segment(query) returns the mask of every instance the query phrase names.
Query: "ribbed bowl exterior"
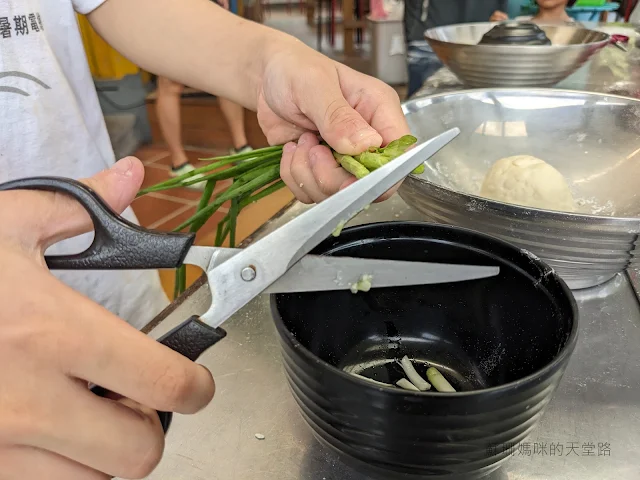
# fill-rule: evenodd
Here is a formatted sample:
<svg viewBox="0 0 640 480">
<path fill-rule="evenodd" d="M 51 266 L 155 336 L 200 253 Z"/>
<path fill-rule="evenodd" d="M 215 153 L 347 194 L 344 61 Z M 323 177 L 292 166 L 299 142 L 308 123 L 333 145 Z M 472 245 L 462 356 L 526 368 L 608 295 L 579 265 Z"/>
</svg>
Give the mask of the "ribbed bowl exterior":
<svg viewBox="0 0 640 480">
<path fill-rule="evenodd" d="M 367 318 L 367 308 L 348 304 L 350 297 L 333 297 L 337 303 L 325 308 L 319 303 L 328 299 L 307 299 L 285 294 L 271 296 L 271 310 L 280 341 L 285 372 L 290 388 L 304 418 L 318 439 L 339 453 L 345 461 L 372 478 L 383 480 L 471 480 L 481 478 L 498 469 L 536 425 L 561 380 L 578 338 L 578 309 L 574 298 L 564 282 L 541 262 L 500 240 L 468 230 L 417 222 L 383 222 L 345 229 L 338 239 L 329 238 L 311 253 L 357 255 L 353 249 L 364 244 L 363 255 L 373 254 L 372 246 L 377 244 L 382 258 L 412 258 L 407 251 L 390 252 L 393 239 L 408 238 L 411 243 L 395 243 L 436 259 L 448 249 L 465 248 L 473 255 L 492 255 L 504 261 L 505 275 L 511 270 L 527 282 L 517 283 L 518 295 L 509 297 L 519 305 L 513 312 L 531 312 L 526 324 L 515 329 L 510 341 L 515 349 L 507 354 L 518 366 L 531 357 L 527 347 L 542 330 L 550 328 L 556 340 L 547 339 L 554 345 L 547 353 L 536 347 L 537 355 L 548 360 L 505 383 L 494 383 L 492 387 L 451 393 L 413 392 L 381 386 L 343 371 L 339 366 L 348 358 L 366 361 L 367 352 L 387 343 L 379 338 L 361 350 L 356 346 L 382 330 L 359 329 L 358 322 L 350 323 L 354 314 L 359 319 Z M 368 322 L 381 323 L 392 338 L 402 330 L 407 337 L 446 338 L 423 315 L 430 294 L 425 289 L 423 302 L 384 322 L 373 307 Z M 511 323 L 497 315 L 489 323 L 476 322 L 475 342 L 487 342 L 486 333 L 501 325 L 507 331 Z M 526 303 L 546 300 L 556 313 L 534 324 L 528 321 L 538 315 Z M 443 295 L 440 301 L 458 301 L 465 296 L 450 297 Z M 462 347 L 455 355 L 472 355 L 471 349 Z M 408 327 L 417 317 L 420 327 L 415 331 Z M 494 301 L 490 308 L 495 313 L 502 308 Z M 526 294 L 545 291 L 544 298 Z M 441 249 L 427 246 L 433 241 L 441 245 Z M 438 349 L 425 343 L 420 348 Z M 484 285 L 485 296 L 492 289 Z M 459 332 L 452 336 L 473 335 Z M 348 250 L 336 247 L 340 243 Z M 370 299 L 376 298 L 373 290 Z"/>
<path fill-rule="evenodd" d="M 452 191 L 410 176 L 402 185 L 399 194 L 406 203 L 417 210 L 429 221 L 465 227 L 486 233 L 530 251 L 552 267 L 571 289 L 581 289 L 601 284 L 639 261 L 637 249 L 640 220 L 621 221 L 615 218 L 600 217 L 592 219 L 563 214 L 559 212 L 547 212 L 489 201 Z"/>
<path fill-rule="evenodd" d="M 489 22 L 433 28 L 425 32 L 425 37 L 440 60 L 465 84 L 472 87 L 549 87 L 558 83 L 581 67 L 592 55 L 609 43 L 609 36 L 603 33 L 573 27 L 541 26 L 552 42 L 552 46 L 490 45 L 477 45 L 483 35 L 495 25 Z"/>
<path fill-rule="evenodd" d="M 544 52 L 528 55 L 525 62 L 522 56 L 522 52 L 512 51 L 505 51 L 497 52 L 474 48 L 473 52 L 465 52 L 464 47 L 451 53 L 449 46 L 434 41 L 431 46 L 438 57 L 447 59 L 446 66 L 465 84 L 471 87 L 552 87 L 573 73 L 583 65 L 596 50 L 587 55 L 582 51 L 569 50 L 560 52 Z"/>
<path fill-rule="evenodd" d="M 562 377 L 569 357 L 540 376 L 518 384 L 507 392 L 477 392 L 473 395 L 447 396 L 413 396 L 400 393 L 393 395 L 339 374 L 301 347 L 278 319 L 279 314 L 273 301 L 272 309 L 280 336 L 286 374 L 292 393 L 306 421 L 319 439 L 375 478 L 394 479 L 480 478 L 496 470 L 535 426 Z"/>
</svg>

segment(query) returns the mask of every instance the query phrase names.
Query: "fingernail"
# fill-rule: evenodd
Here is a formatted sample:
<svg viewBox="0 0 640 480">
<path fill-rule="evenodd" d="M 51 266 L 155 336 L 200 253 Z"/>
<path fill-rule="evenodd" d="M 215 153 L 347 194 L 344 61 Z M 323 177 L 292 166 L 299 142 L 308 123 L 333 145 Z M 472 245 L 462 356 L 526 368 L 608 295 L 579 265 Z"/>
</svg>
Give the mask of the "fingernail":
<svg viewBox="0 0 640 480">
<path fill-rule="evenodd" d="M 133 164 L 131 157 L 126 157 L 116 162 L 112 170 L 120 175 L 127 176 L 127 177 L 132 176 L 132 172 Z"/>
<path fill-rule="evenodd" d="M 310 167 L 313 169 L 314 168 L 316 163 L 317 163 L 318 158 L 318 154 L 315 150 L 311 150 L 309 153 L 308 159 Z"/>
<path fill-rule="evenodd" d="M 354 133 L 349 139 L 354 146 L 359 149 L 365 149 L 371 147 L 379 147 L 382 143 L 382 138 L 375 130 L 368 128 L 369 129 L 364 129 Z"/>
<path fill-rule="evenodd" d="M 286 144 L 285 145 L 283 149 L 285 153 L 292 153 L 296 150 L 297 146 L 295 143 L 291 142 L 290 142 Z"/>
</svg>

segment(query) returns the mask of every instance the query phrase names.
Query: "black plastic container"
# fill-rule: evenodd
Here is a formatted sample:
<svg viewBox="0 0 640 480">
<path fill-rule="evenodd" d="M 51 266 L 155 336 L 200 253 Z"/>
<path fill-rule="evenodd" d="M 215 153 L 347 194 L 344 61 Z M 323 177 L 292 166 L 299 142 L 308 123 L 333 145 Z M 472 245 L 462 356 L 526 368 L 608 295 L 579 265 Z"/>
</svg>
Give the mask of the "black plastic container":
<svg viewBox="0 0 640 480">
<path fill-rule="evenodd" d="M 501 266 L 498 277 L 457 283 L 378 289 L 366 293 L 332 292 L 273 295 L 272 310 L 281 341 L 286 373 L 295 399 L 317 438 L 342 454 L 344 459 L 373 477 L 387 479 L 479 478 L 497 469 L 538 421 L 561 378 L 577 340 L 577 308 L 570 290 L 548 266 L 532 255 L 495 238 L 461 228 L 416 222 L 389 222 L 345 229 L 338 238 L 330 238 L 320 245 L 313 253 L 340 256 Z M 395 364 L 382 363 L 408 355 L 424 378 L 427 364 L 436 366 L 456 388 L 457 393 L 415 392 L 380 386 L 345 372 L 349 370 L 391 384 L 401 375 Z"/>
<path fill-rule="evenodd" d="M 507 21 L 497 25 L 490 30 L 484 35 L 479 43 L 481 45 L 551 45 L 551 42 L 543 30 L 534 23 L 528 22 Z"/>
</svg>

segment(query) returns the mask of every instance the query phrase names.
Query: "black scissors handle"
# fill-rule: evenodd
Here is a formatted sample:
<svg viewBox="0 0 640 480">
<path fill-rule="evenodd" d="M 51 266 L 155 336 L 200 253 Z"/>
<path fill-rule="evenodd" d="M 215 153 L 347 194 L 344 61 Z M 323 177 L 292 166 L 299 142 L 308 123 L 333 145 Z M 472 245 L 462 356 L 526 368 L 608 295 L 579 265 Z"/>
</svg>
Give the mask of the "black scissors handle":
<svg viewBox="0 0 640 480">
<path fill-rule="evenodd" d="M 200 322 L 197 316 L 193 316 L 162 336 L 157 341 L 188 358 L 194 361 L 206 350 L 221 340 L 226 337 L 226 331 L 220 328 L 213 328 Z M 172 412 L 157 411 L 163 429 L 165 433 L 167 432 L 172 420 Z M 109 391 L 99 386 L 93 386 L 91 389 L 93 393 L 102 397 L 108 396 Z"/>
<path fill-rule="evenodd" d="M 159 232 L 146 229 L 124 219 L 111 209 L 97 193 L 89 187 L 75 180 L 57 177 L 33 177 L 11 181 L 0 185 L 0 191 L 20 189 L 41 190 L 67 194 L 79 202 L 85 209 L 92 219 L 95 232 L 93 243 L 83 253 L 68 255 L 44 256 L 49 269 L 75 270 L 98 270 L 102 269 L 119 270 L 179 268 L 196 238 L 194 233 Z"/>
<path fill-rule="evenodd" d="M 126 220 L 113 211 L 99 195 L 89 187 L 72 179 L 57 177 L 30 177 L 0 184 L 0 191 L 16 190 L 20 189 L 48 191 L 67 194 L 79 202 L 91 217 L 95 232 L 94 240 L 88 249 L 81 253 L 72 255 L 45 256 L 48 268 L 68 270 L 122 270 L 175 268 L 180 267 L 195 239 L 195 234 L 159 232 L 146 229 Z M 160 338 L 158 342 L 194 361 L 206 350 L 225 337 L 226 333 L 223 329 L 210 327 L 199 321 L 198 316 L 193 316 Z M 172 417 L 172 412 L 158 412 L 164 431 L 168 430 Z M 101 386 L 93 386 L 91 390 L 97 395 L 104 397 L 109 392 Z"/>
</svg>

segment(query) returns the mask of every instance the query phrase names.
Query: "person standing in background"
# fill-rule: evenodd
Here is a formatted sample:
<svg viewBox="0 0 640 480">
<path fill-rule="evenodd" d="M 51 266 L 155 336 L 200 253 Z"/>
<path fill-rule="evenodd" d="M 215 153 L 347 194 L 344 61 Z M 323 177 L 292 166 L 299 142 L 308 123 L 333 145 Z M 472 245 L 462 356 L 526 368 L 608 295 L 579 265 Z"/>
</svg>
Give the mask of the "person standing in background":
<svg viewBox="0 0 640 480">
<path fill-rule="evenodd" d="M 196 169 L 189 162 L 182 143 L 180 103 L 182 94 L 185 86 L 164 77 L 158 77 L 156 109 L 161 130 L 171 154 L 171 167 L 170 175 L 175 177 Z M 244 107 L 227 99 L 218 97 L 219 105 L 231 133 L 233 147 L 230 154 L 245 153 L 253 150 L 247 139 L 244 122 Z M 213 0 L 227 10 L 229 10 L 229 0 Z M 199 190 L 204 189 L 204 184 L 195 184 L 190 187 Z M 197 175 L 193 178 L 202 177 Z"/>
<path fill-rule="evenodd" d="M 577 0 L 537 0 L 538 7 L 539 9 L 537 14 L 531 19 L 535 22 L 542 23 L 573 23 L 576 21 L 568 15 L 565 9 L 574 5 Z"/>
<path fill-rule="evenodd" d="M 576 0 L 536 0 L 538 7 L 538 11 L 536 15 L 531 17 L 531 21 L 538 23 L 576 23 L 574 19 L 569 16 L 566 11 L 566 7 L 572 7 L 576 2 Z M 490 21 L 495 21 L 497 22 L 507 20 L 509 19 L 508 14 L 498 10 L 491 15 Z"/>
<path fill-rule="evenodd" d="M 487 21 L 494 12 L 507 10 L 507 0 L 405 0 L 404 23 L 405 38 L 407 45 L 407 56 L 409 83 L 407 95 L 410 96 L 419 90 L 425 81 L 443 66 L 425 39 L 424 32 L 428 29 L 452 24 Z"/>
</svg>

